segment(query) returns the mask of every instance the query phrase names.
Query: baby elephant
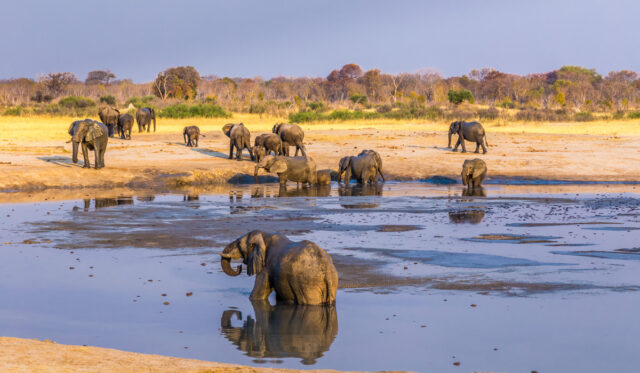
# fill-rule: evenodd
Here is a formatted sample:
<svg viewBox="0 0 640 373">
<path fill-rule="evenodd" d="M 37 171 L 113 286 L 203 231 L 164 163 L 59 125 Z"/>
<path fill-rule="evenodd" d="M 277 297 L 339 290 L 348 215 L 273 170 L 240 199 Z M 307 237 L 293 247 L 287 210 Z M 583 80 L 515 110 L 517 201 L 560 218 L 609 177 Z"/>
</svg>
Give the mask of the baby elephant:
<svg viewBox="0 0 640 373">
<path fill-rule="evenodd" d="M 257 163 L 260 163 L 262 159 L 264 159 L 265 158 L 267 154 L 267 150 L 262 146 L 254 146 L 253 148 L 253 152 L 254 158 Z"/>
<path fill-rule="evenodd" d="M 322 169 L 324 170 L 319 170 L 316 172 L 317 176 L 317 184 L 320 185 L 327 185 L 331 183 L 331 176 L 333 171 L 330 169 Z"/>
<path fill-rule="evenodd" d="M 254 141 L 254 147 L 264 147 L 267 155 L 272 152 L 276 155 L 284 155 L 282 142 L 279 136 L 273 133 L 263 134 L 257 136 Z"/>
<path fill-rule="evenodd" d="M 187 147 L 198 147 L 198 141 L 200 136 L 205 137 L 205 135 L 201 135 L 199 127 L 195 126 L 186 126 L 183 130 L 183 137 Z"/>
<path fill-rule="evenodd" d="M 316 305 L 334 305 L 338 283 L 338 274 L 330 255 L 316 244 L 308 240 L 297 242 L 291 241 L 286 236 L 254 230 L 230 243 L 221 254 L 221 265 L 224 272 L 232 277 L 241 274 L 242 265 L 238 266 L 237 270 L 232 269 L 230 263 L 231 259 L 243 259 L 243 263 L 247 266 L 247 273 L 250 277 L 256 273 L 256 280 L 250 296 L 250 300 L 267 300 L 271 292 L 275 289 L 277 302 L 282 303 Z"/>
<path fill-rule="evenodd" d="M 465 160 L 463 164 L 461 175 L 462 179 L 462 183 L 470 189 L 480 188 L 482 182 L 486 175 L 487 171 L 487 167 L 485 162 L 481 159 L 477 159 Z"/>
</svg>

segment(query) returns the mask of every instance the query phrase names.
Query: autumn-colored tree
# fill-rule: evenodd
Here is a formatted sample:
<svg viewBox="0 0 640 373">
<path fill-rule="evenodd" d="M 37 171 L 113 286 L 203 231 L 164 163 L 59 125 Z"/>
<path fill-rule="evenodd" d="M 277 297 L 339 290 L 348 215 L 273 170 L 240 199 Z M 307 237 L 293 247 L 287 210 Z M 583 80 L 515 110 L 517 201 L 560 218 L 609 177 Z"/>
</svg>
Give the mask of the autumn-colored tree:
<svg viewBox="0 0 640 373">
<path fill-rule="evenodd" d="M 169 98 L 192 99 L 196 97 L 197 93 L 197 88 L 200 81 L 200 76 L 197 70 L 191 66 L 172 67 L 160 73 L 159 73 L 154 82 L 154 95 L 163 99 Z"/>
<path fill-rule="evenodd" d="M 85 80 L 85 85 L 98 85 L 96 84 L 108 85 L 112 79 L 116 78 L 115 74 L 108 70 L 95 70 L 89 72 Z"/>
<path fill-rule="evenodd" d="M 39 82 L 47 89 L 49 93 L 55 97 L 57 97 L 64 93 L 68 86 L 73 83 L 78 82 L 77 78 L 73 73 L 69 72 L 60 72 L 56 73 L 50 73 L 46 75 L 39 78 Z"/>
</svg>

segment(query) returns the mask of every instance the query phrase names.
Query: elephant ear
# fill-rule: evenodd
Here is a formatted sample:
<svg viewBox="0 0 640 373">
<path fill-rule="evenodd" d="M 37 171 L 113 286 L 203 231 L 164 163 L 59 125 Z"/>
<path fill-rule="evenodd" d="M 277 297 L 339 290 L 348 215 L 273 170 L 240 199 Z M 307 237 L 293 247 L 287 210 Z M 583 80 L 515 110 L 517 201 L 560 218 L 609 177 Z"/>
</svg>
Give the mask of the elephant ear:
<svg viewBox="0 0 640 373">
<path fill-rule="evenodd" d="M 89 127 L 85 136 L 85 141 L 92 141 L 96 139 L 98 137 L 105 135 L 104 131 L 102 129 L 98 124 L 94 122 Z"/>
<path fill-rule="evenodd" d="M 249 259 L 248 263 L 247 274 L 250 276 L 260 273 L 263 269 L 266 263 L 266 246 L 263 239 L 261 232 L 252 232 L 249 239 L 248 244 L 250 251 L 248 258 Z"/>
<path fill-rule="evenodd" d="M 287 165 L 285 160 L 283 159 L 277 159 L 270 167 L 270 172 L 277 173 L 282 173 L 286 171 L 287 171 Z"/>
<path fill-rule="evenodd" d="M 76 122 L 72 122 L 69 127 L 68 132 L 68 134 L 72 136 L 74 135 L 73 130 L 74 126 L 78 123 Z"/>
<path fill-rule="evenodd" d="M 230 137 L 230 132 L 231 128 L 235 125 L 233 123 L 229 123 L 225 125 L 224 125 L 222 129 L 222 131 L 226 136 Z"/>
<path fill-rule="evenodd" d="M 486 172 L 486 166 L 480 163 L 476 163 L 478 164 L 474 165 L 472 178 L 476 179 L 482 176 L 483 173 Z"/>
</svg>

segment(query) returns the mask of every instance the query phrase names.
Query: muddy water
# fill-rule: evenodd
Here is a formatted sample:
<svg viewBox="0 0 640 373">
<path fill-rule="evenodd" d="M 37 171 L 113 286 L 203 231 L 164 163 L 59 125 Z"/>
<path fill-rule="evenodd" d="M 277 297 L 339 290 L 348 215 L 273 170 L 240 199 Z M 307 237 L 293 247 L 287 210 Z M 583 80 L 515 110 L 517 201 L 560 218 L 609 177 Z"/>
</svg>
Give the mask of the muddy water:
<svg viewBox="0 0 640 373">
<path fill-rule="evenodd" d="M 488 186 L 482 194 L 468 196 L 456 185 L 388 183 L 383 186 L 280 191 L 275 185 L 230 187 L 213 191 L 188 190 L 182 193 L 121 192 L 83 193 L 83 198 L 64 201 L 1 204 L 0 247 L 0 329 L 5 336 L 54 340 L 60 343 L 108 347 L 132 351 L 262 366 L 331 368 L 349 370 L 406 369 L 416 371 L 530 371 L 633 372 L 640 363 L 637 351 L 640 328 L 636 314 L 640 306 L 640 200 L 632 186 Z M 331 253 L 340 273 L 338 300 L 334 308 L 281 306 L 249 303 L 248 297 L 254 279 L 243 275 L 233 279 L 220 272 L 217 253 L 225 244 L 254 228 L 285 233 L 295 240 L 310 239 Z"/>
</svg>

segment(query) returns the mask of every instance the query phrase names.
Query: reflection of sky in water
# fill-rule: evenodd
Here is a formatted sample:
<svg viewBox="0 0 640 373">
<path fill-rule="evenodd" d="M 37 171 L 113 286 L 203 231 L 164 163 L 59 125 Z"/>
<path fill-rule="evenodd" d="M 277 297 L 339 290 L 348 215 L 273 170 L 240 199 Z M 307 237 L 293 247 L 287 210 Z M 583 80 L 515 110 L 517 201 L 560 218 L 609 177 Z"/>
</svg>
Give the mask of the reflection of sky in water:
<svg viewBox="0 0 640 373">
<path fill-rule="evenodd" d="M 640 286 L 638 254 L 631 250 L 640 242 L 639 223 L 640 205 L 635 195 L 515 195 L 488 188 L 488 198 L 461 197 L 458 188 L 426 186 L 414 196 L 400 184 L 390 184 L 369 194 L 331 189 L 326 197 L 277 198 L 278 188 L 239 187 L 230 195 L 160 195 L 149 197 L 102 198 L 63 202 L 0 205 L 2 244 L 0 248 L 0 295 L 0 328 L 6 336 L 46 339 L 68 344 L 86 344 L 135 351 L 235 363 L 298 368 L 315 361 L 314 368 L 359 369 L 407 369 L 417 371 L 595 371 L 629 371 L 640 363 L 635 350 L 639 328 L 632 311 L 640 307 L 640 297 L 636 291 L 614 291 Z M 334 324 L 313 311 L 277 310 L 259 311 L 247 300 L 254 278 L 229 278 L 220 272 L 216 251 L 241 234 L 256 227 L 287 231 L 293 240 L 311 239 L 332 253 L 384 260 L 386 264 L 377 270 L 402 276 L 428 276 L 447 281 L 505 281 L 586 285 L 586 290 L 543 293 L 519 297 L 474 292 L 430 289 L 428 284 L 400 289 L 339 290 L 336 312 L 337 332 L 333 340 Z M 222 316 L 235 309 L 243 314 L 241 322 L 233 315 L 225 333 Z M 388 225 L 412 225 L 421 229 L 396 232 L 382 230 Z M 326 344 L 304 338 L 309 335 L 327 336 Z M 301 346 L 312 352 L 310 357 L 300 352 Z"/>
</svg>

